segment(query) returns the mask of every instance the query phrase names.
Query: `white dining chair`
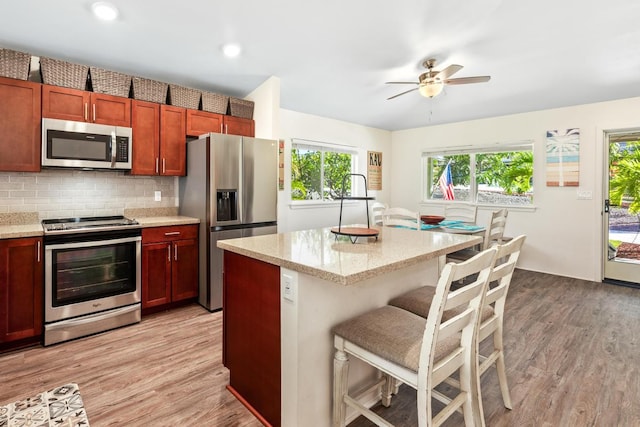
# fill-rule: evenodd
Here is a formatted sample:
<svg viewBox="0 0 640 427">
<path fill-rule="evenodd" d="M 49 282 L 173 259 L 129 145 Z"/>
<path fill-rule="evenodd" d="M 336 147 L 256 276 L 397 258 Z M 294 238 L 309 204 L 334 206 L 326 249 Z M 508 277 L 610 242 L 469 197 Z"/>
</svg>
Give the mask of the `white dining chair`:
<svg viewBox="0 0 640 427">
<path fill-rule="evenodd" d="M 371 225 L 375 225 L 382 226 L 383 224 L 383 214 L 386 209 L 388 209 L 388 205 L 386 203 L 378 202 L 374 202 L 371 206 L 370 211 L 371 221 Z"/>
<path fill-rule="evenodd" d="M 507 221 L 508 211 L 505 207 L 496 211 L 492 212 L 491 218 L 485 230 L 482 246 L 479 250 L 471 248 L 464 249 L 448 254 L 447 259 L 448 262 L 457 262 L 466 260 L 474 256 L 479 252 L 493 246 L 498 245 L 503 243 L 503 236 Z"/>
<path fill-rule="evenodd" d="M 446 220 L 453 220 L 460 221 L 468 223 L 475 223 L 477 215 L 477 206 L 470 204 L 457 202 L 445 205 L 444 215 Z"/>
<path fill-rule="evenodd" d="M 504 244 L 497 246 L 496 264 L 489 277 L 489 286 L 483 308 L 480 313 L 480 325 L 478 339 L 478 344 L 493 335 L 493 345 L 491 353 L 485 356 L 478 353 L 478 375 L 477 382 L 480 383 L 480 376 L 486 372 L 491 366 L 495 365 L 498 373 L 498 378 L 505 408 L 511 409 L 512 405 L 508 386 L 504 356 L 503 335 L 504 313 L 506 299 L 513 273 L 526 237 L 525 235 L 521 235 Z M 437 289 L 432 286 L 425 286 L 396 297 L 390 301 L 389 305 L 403 309 L 425 318 L 431 314 L 430 307 Z M 457 315 L 460 309 L 447 310 L 443 315 L 442 320 L 446 321 Z M 447 383 L 456 386 L 458 381 L 448 378 Z M 465 289 L 466 285 L 460 288 Z"/>
<path fill-rule="evenodd" d="M 386 209 L 383 213 L 383 226 L 389 226 L 407 228 L 417 230 L 421 230 L 420 212 L 412 211 L 405 208 L 396 207 Z"/>
<path fill-rule="evenodd" d="M 477 379 L 477 335 L 479 324 L 479 310 L 484 304 L 489 276 L 495 260 L 497 249 L 493 248 L 463 263 L 446 265 L 435 288 L 435 293 L 426 319 L 397 307 L 387 306 L 373 310 L 339 324 L 333 328 L 335 346 L 333 388 L 333 427 L 345 427 L 346 407 L 350 407 L 380 426 L 392 426 L 386 420 L 366 407 L 361 401 L 362 394 L 378 389 L 384 406 L 389 406 L 396 381 L 406 384 L 417 390 L 418 426 L 423 427 L 440 425 L 458 410 L 462 410 L 465 426 L 475 426 L 483 424 Z M 348 389 L 349 359 L 352 355 L 383 372 L 382 377 L 369 387 L 362 387 L 363 393 L 353 393 Z M 430 400 L 437 395 L 434 388 L 455 373 L 459 374 L 456 396 L 441 410 L 435 415 Z M 464 290 L 450 291 L 451 282 L 466 278 L 472 281 Z M 447 321 L 443 321 L 443 312 L 455 309 L 460 310 L 456 316 Z"/>
</svg>

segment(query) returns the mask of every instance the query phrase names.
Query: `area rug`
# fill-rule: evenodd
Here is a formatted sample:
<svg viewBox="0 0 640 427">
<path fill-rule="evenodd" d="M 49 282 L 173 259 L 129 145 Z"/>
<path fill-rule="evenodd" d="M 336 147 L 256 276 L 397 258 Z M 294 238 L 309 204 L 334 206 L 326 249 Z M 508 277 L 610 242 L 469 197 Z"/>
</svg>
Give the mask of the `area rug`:
<svg viewBox="0 0 640 427">
<path fill-rule="evenodd" d="M 0 427 L 88 427 L 89 423 L 79 390 L 78 385 L 73 382 L 35 395 L 8 405 L 0 406 Z"/>
</svg>

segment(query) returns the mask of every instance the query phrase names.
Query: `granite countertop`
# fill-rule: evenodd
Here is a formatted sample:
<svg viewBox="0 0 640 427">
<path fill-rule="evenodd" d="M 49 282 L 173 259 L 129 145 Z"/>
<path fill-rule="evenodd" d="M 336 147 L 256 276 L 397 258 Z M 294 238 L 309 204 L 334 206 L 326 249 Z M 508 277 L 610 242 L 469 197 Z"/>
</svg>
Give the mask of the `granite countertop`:
<svg viewBox="0 0 640 427">
<path fill-rule="evenodd" d="M 0 214 L 0 239 L 32 237 L 42 236 L 44 232 L 37 212 L 26 212 L 28 213 Z M 135 219 L 140 223 L 143 228 L 152 227 L 180 225 L 199 224 L 199 219 L 190 217 L 182 216 L 177 214 L 177 208 L 167 210 L 148 210 L 140 209 L 129 212 L 125 212 L 125 216 Z"/>
<path fill-rule="evenodd" d="M 335 239 L 329 228 L 324 228 L 218 241 L 217 247 L 269 263 L 340 284 L 350 285 L 369 278 L 416 264 L 458 250 L 481 243 L 482 237 L 431 231 L 418 231 L 388 227 L 381 227 L 377 242 L 374 238 L 359 238 L 355 245 L 346 238 Z"/>
</svg>

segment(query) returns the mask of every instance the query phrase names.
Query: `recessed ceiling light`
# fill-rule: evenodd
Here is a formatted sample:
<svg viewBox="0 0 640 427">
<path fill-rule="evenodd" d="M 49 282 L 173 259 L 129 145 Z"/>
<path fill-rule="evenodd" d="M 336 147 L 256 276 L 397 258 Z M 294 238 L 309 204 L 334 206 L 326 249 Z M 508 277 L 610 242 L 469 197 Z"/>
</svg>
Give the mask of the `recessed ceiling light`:
<svg viewBox="0 0 640 427">
<path fill-rule="evenodd" d="M 231 58 L 238 57 L 241 52 L 241 47 L 237 44 L 227 44 L 223 45 L 222 50 L 225 56 Z"/>
<path fill-rule="evenodd" d="M 92 4 L 91 8 L 95 16 L 102 20 L 109 21 L 115 20 L 118 15 L 118 10 L 115 6 L 110 3 L 106 2 L 97 2 Z"/>
</svg>

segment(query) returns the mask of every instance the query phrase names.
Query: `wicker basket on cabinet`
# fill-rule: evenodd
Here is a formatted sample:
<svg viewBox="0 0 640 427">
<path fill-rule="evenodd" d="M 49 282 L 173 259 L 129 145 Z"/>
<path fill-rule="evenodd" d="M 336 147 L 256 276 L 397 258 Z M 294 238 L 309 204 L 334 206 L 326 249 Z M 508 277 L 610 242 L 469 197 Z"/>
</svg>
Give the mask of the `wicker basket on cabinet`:
<svg viewBox="0 0 640 427">
<path fill-rule="evenodd" d="M 89 66 L 78 64 L 45 57 L 40 57 L 40 69 L 43 83 L 53 85 L 66 87 L 83 90 L 86 89 Z"/>
<path fill-rule="evenodd" d="M 215 113 L 222 114 L 226 114 L 229 100 L 228 96 L 210 92 L 203 91 L 201 94 L 202 98 L 202 110 Z"/>
<path fill-rule="evenodd" d="M 169 84 L 169 103 L 173 105 L 191 109 L 198 109 L 200 102 L 201 92 L 197 90 L 177 85 Z"/>
<path fill-rule="evenodd" d="M 129 97 L 132 76 L 121 73 L 96 67 L 90 67 L 90 78 L 94 92 L 103 93 L 123 97 Z"/>
<path fill-rule="evenodd" d="M 0 76 L 23 80 L 27 80 L 29 75 L 31 56 L 30 54 L 18 51 L 8 49 L 0 48 Z"/>
<path fill-rule="evenodd" d="M 167 96 L 168 84 L 163 82 L 140 77 L 132 77 L 133 94 L 133 98 L 139 100 L 165 104 L 167 100 Z"/>
<path fill-rule="evenodd" d="M 229 101 L 230 111 L 231 116 L 239 117 L 249 119 L 253 119 L 254 102 L 252 101 L 236 98 L 231 97 Z"/>
</svg>

